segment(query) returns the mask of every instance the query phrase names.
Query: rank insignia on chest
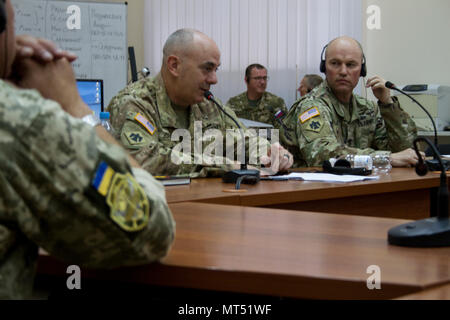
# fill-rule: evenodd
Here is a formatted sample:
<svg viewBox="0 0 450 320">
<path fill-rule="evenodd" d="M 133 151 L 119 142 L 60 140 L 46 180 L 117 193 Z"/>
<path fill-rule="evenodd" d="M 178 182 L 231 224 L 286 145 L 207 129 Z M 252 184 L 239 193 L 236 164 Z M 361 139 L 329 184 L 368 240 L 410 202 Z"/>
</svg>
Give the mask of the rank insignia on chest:
<svg viewBox="0 0 450 320">
<path fill-rule="evenodd" d="M 299 116 L 299 119 L 302 124 L 311 119 L 315 117 L 320 115 L 320 113 L 317 107 L 314 107 L 310 109 L 303 113 Z"/>
<path fill-rule="evenodd" d="M 92 185 L 102 196 L 106 197 L 106 202 L 110 209 L 110 218 L 122 229 L 128 232 L 133 232 L 141 230 L 147 225 L 150 214 L 150 207 L 148 199 L 143 189 L 131 174 L 123 174 L 116 172 L 104 162 L 101 162 L 97 169 Z"/>
<path fill-rule="evenodd" d="M 139 113 L 138 112 L 134 118 L 138 123 L 140 123 L 152 136 L 156 130 L 155 126 L 141 114 Z"/>
</svg>

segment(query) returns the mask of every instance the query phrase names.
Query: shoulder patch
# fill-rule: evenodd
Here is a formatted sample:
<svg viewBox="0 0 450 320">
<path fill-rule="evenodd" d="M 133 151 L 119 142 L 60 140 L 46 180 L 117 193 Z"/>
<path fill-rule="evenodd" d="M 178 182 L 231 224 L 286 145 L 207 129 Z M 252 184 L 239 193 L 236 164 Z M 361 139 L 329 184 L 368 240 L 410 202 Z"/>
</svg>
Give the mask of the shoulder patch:
<svg viewBox="0 0 450 320">
<path fill-rule="evenodd" d="M 110 209 L 110 218 L 122 229 L 128 232 L 135 232 L 143 229 L 148 223 L 150 212 L 150 207 L 148 199 L 143 189 L 131 174 L 122 174 L 116 172 L 104 162 L 101 162 L 97 169 L 96 173 L 92 182 L 93 187 L 103 196 L 106 198 L 106 202 Z"/>
<path fill-rule="evenodd" d="M 147 139 L 141 132 L 137 131 L 132 131 L 128 132 L 124 132 L 124 135 L 127 139 L 130 145 L 146 145 L 147 143 Z"/>
<path fill-rule="evenodd" d="M 302 124 L 311 119 L 315 117 L 320 115 L 320 113 L 317 107 L 313 107 L 308 110 L 300 115 L 299 116 L 299 120 Z"/>
<path fill-rule="evenodd" d="M 319 118 L 320 119 L 312 120 L 305 125 L 304 124 L 303 129 L 310 131 L 312 131 L 318 133 L 322 130 L 323 126 L 323 120 Z"/>
<path fill-rule="evenodd" d="M 148 120 L 141 114 L 139 113 L 138 112 L 134 118 L 134 120 L 135 120 L 139 123 L 140 123 L 152 136 L 156 130 L 156 127 Z"/>
</svg>

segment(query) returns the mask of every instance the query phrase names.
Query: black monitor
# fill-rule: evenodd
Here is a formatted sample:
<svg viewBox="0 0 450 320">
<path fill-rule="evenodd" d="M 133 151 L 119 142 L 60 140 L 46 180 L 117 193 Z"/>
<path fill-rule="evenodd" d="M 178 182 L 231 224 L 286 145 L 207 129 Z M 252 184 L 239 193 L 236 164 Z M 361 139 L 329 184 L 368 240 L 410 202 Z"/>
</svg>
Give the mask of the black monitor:
<svg viewBox="0 0 450 320">
<path fill-rule="evenodd" d="M 80 95 L 83 101 L 94 111 L 95 115 L 99 116 L 104 109 L 103 96 L 103 80 L 97 79 L 77 79 L 77 87 Z"/>
</svg>

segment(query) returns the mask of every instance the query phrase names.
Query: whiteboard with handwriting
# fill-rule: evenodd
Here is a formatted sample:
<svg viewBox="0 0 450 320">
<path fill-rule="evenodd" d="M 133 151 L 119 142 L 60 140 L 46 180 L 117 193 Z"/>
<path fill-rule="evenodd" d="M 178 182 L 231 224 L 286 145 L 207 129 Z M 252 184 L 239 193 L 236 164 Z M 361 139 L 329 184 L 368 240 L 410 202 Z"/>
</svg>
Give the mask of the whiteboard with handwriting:
<svg viewBox="0 0 450 320">
<path fill-rule="evenodd" d="M 127 3 L 104 3 L 69 1 L 35 0 L 12 0 L 15 11 L 15 28 L 16 34 L 28 34 L 49 39 L 58 44 L 60 48 L 71 51 L 78 55 L 78 59 L 73 64 L 76 77 L 82 79 L 104 79 L 104 93 L 105 109 L 113 96 L 127 84 L 128 67 L 127 52 Z M 73 11 L 67 9 L 74 4 L 80 9 L 77 16 L 80 29 L 73 28 Z M 71 23 L 66 23 L 70 19 Z"/>
</svg>

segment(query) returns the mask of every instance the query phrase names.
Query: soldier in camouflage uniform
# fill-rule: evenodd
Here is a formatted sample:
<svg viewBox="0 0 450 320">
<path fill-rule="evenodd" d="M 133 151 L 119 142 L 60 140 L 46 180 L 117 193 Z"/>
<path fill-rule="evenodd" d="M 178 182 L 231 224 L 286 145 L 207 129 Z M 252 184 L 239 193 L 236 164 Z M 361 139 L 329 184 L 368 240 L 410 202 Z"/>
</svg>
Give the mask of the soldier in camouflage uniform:
<svg viewBox="0 0 450 320">
<path fill-rule="evenodd" d="M 288 112 L 283 99 L 271 93 L 266 91 L 268 79 L 267 74 L 267 69 L 263 66 L 259 64 L 253 64 L 246 67 L 245 80 L 247 87 L 247 91 L 229 99 L 227 104 L 236 114 L 240 118 L 261 122 L 273 125 L 277 130 L 282 128 L 278 119 L 282 119 Z M 280 110 L 282 113 L 275 116 Z"/>
<path fill-rule="evenodd" d="M 170 35 L 163 49 L 164 56 L 161 71 L 155 78 L 143 79 L 125 88 L 114 97 L 107 108 L 111 115 L 111 123 L 122 143 L 145 169 L 155 175 L 183 175 L 194 177 L 219 176 L 226 170 L 239 167 L 234 163 L 227 164 L 225 151 L 230 145 L 230 140 L 223 141 L 222 153 L 214 155 L 213 159 L 208 162 L 199 157 L 211 141 L 202 141 L 202 137 L 195 136 L 195 121 L 201 121 L 198 130 L 204 133 L 212 128 L 226 138 L 226 129 L 237 129 L 233 121 L 224 115 L 212 102 L 205 99 L 204 94 L 213 84 L 217 83 L 216 70 L 220 64 L 220 53 L 214 41 L 202 33 L 191 29 L 181 29 Z M 184 129 L 189 132 L 190 141 L 187 142 L 191 147 L 196 143 L 201 145 L 200 155 L 194 153 L 196 148 L 192 147 L 189 153 L 182 152 L 176 148 L 180 141 L 172 138 L 177 129 Z M 293 157 L 283 147 L 277 146 L 279 153 L 280 171 L 292 166 Z M 233 111 L 226 106 L 224 110 L 237 120 Z M 263 154 L 263 161 L 270 165 L 267 160 Z"/>
<path fill-rule="evenodd" d="M 365 59 L 360 46 L 355 40 L 347 37 L 334 39 L 326 48 L 324 65 L 325 69 L 326 80 L 309 94 L 296 101 L 284 121 L 288 129 L 291 139 L 287 138 L 285 134 L 281 134 L 283 143 L 289 145 L 288 149 L 294 154 L 297 166 L 320 166 L 324 160 L 341 157 L 347 154 L 370 155 L 380 154 L 389 155 L 392 166 L 405 166 L 414 165 L 418 160 L 415 152 L 410 148 L 417 133 L 414 123 L 407 113 L 402 110 L 397 99 L 390 96 L 390 91 L 385 86 L 385 81 L 378 76 L 368 79 L 366 86 L 371 88 L 379 103 L 375 103 L 352 93 L 365 67 Z"/>
<path fill-rule="evenodd" d="M 5 43 L 6 32 L 8 43 L 0 49 L 0 125 L 2 132 L 0 139 L 0 298 L 20 299 L 30 297 L 35 273 L 39 246 L 52 255 L 69 263 L 92 268 L 109 268 L 147 263 L 158 259 L 167 254 L 174 237 L 174 222 L 166 201 L 163 187 L 130 157 L 101 126 L 93 127 L 80 119 L 92 113 L 82 101 L 77 91 L 72 69 L 64 54 L 49 47 L 50 43 L 25 36 L 16 42 L 24 56 L 16 56 L 16 68 L 11 75 L 11 66 L 15 56 L 13 13 L 11 2 L 7 0 L 6 5 L 8 22 L 5 31 L 0 34 L 0 43 Z M 4 79 L 10 75 L 15 77 L 15 84 Z M 22 89 L 16 86 L 34 87 L 39 91 Z M 45 61 L 37 62 L 38 57 Z"/>
</svg>

